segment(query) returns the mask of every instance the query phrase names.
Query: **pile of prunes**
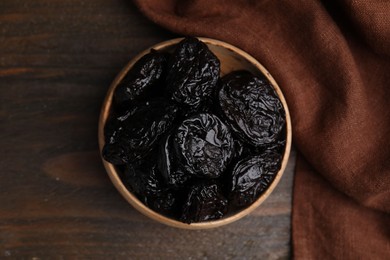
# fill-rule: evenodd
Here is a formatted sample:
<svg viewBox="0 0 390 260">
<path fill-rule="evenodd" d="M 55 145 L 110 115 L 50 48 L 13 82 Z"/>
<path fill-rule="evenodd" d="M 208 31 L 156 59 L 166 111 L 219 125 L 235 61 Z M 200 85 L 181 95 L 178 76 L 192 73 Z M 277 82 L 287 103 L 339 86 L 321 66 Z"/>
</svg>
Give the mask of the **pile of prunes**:
<svg viewBox="0 0 390 260">
<path fill-rule="evenodd" d="M 200 222 L 214 220 L 236 212 L 250 205 L 269 187 L 280 168 L 286 142 L 285 113 L 283 106 L 271 84 L 264 75 L 254 75 L 248 71 L 234 71 L 220 78 L 220 61 L 209 49 L 206 44 L 196 38 L 188 37 L 177 44 L 172 54 L 153 50 L 138 60 L 115 89 L 110 114 L 104 129 L 105 143 L 102 153 L 104 159 L 115 166 L 127 188 L 141 201 L 150 208 L 159 213 L 186 223 Z"/>
</svg>

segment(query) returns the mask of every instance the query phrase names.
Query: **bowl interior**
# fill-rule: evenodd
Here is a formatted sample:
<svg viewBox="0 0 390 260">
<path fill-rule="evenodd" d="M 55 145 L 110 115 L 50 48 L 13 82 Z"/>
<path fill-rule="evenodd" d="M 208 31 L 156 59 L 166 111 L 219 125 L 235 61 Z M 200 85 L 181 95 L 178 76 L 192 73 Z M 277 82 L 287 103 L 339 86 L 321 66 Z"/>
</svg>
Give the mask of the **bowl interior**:
<svg viewBox="0 0 390 260">
<path fill-rule="evenodd" d="M 209 49 L 218 57 L 221 62 L 221 76 L 235 70 L 248 70 L 257 75 L 264 74 L 274 87 L 284 107 L 286 114 L 286 145 L 280 169 L 275 178 L 267 190 L 252 204 L 246 208 L 234 214 L 225 217 L 221 219 L 205 222 L 186 224 L 171 218 L 166 217 L 150 209 L 137 199 L 124 185 L 115 167 L 103 159 L 103 163 L 112 182 L 125 199 L 140 212 L 149 217 L 162 223 L 179 228 L 192 229 L 198 229 L 211 228 L 227 224 L 237 220 L 248 214 L 261 204 L 267 198 L 279 181 L 286 167 L 291 147 L 291 124 L 290 117 L 287 105 L 283 95 L 279 87 L 268 71 L 257 61 L 251 56 L 245 52 L 229 44 L 216 40 L 205 38 L 198 38 L 208 45 Z M 184 38 L 179 38 L 160 43 L 144 51 L 131 60 L 123 69 L 114 80 L 109 89 L 103 104 L 99 122 L 99 131 L 98 135 L 100 152 L 104 145 L 104 126 L 109 115 L 114 90 L 118 84 L 138 59 L 148 53 L 151 49 L 167 51 L 172 51 L 177 43 Z"/>
</svg>

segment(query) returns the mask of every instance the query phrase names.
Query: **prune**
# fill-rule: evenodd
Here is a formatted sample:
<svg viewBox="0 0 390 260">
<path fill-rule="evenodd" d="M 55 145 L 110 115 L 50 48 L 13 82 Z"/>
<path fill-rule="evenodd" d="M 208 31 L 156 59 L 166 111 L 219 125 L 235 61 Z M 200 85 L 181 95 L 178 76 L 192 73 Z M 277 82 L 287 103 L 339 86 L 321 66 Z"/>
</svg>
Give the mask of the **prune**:
<svg viewBox="0 0 390 260">
<path fill-rule="evenodd" d="M 219 92 L 219 100 L 223 115 L 226 119 L 236 135 L 249 144 L 254 146 L 258 146 L 276 141 L 285 123 L 283 106 L 269 81 L 264 77 L 261 78 L 253 75 L 249 72 L 243 71 L 237 71 L 229 74 L 222 78 L 222 86 Z"/>
<path fill-rule="evenodd" d="M 178 213 L 176 212 L 178 211 L 177 206 L 177 199 L 173 191 L 169 190 L 166 190 L 158 195 L 158 196 L 152 198 L 148 198 L 148 200 L 145 205 L 147 205 L 155 211 L 163 214 L 167 216 L 170 216 L 177 217 Z"/>
<path fill-rule="evenodd" d="M 161 172 L 167 183 L 173 186 L 177 187 L 184 184 L 188 180 L 191 178 L 191 175 L 183 171 L 178 165 L 173 154 L 172 147 L 173 147 L 172 140 L 172 136 L 169 134 L 161 146 L 160 151 L 160 155 L 158 159 L 158 165 Z"/>
<path fill-rule="evenodd" d="M 127 181 L 134 192 L 138 194 L 143 194 L 147 196 L 154 196 L 163 191 L 163 182 L 159 173 L 156 165 L 148 165 L 144 164 L 129 164 L 125 169 L 125 176 Z"/>
<path fill-rule="evenodd" d="M 141 164 L 137 164 L 127 165 L 124 178 L 129 185 L 131 190 L 135 193 L 140 200 L 155 211 L 162 213 L 166 215 L 172 214 L 175 209 L 176 203 L 176 198 L 173 191 L 169 190 L 165 184 L 155 162 L 155 158 L 149 158 L 149 160 Z"/>
<path fill-rule="evenodd" d="M 277 141 L 270 144 L 265 145 L 261 147 L 260 147 L 259 151 L 256 151 L 256 153 L 268 152 L 272 152 L 280 154 L 283 154 L 285 148 L 286 142 L 286 140 L 284 139 L 279 139 L 281 140 L 277 140 Z"/>
<path fill-rule="evenodd" d="M 120 135 L 124 128 L 122 126 L 124 121 L 128 118 L 135 114 L 139 108 L 140 107 L 130 107 L 132 108 L 119 112 L 121 113 L 115 114 L 113 113 L 108 120 L 104 128 L 104 132 L 105 140 L 106 143 L 114 143 L 117 136 Z"/>
<path fill-rule="evenodd" d="M 267 152 L 260 155 L 252 156 L 242 160 L 237 163 L 232 172 L 231 186 L 229 199 L 233 205 L 240 206 L 247 206 L 254 202 L 262 192 L 266 190 L 272 182 L 276 174 L 280 170 L 281 155 L 271 152 Z"/>
<path fill-rule="evenodd" d="M 124 125 L 124 121 L 128 118 L 134 115 L 139 109 L 138 107 L 134 107 L 119 114 L 120 115 L 113 116 L 109 119 L 105 126 L 104 131 L 105 141 L 106 145 L 103 148 L 102 154 L 105 159 L 111 163 L 117 165 L 121 165 L 128 161 L 127 156 L 128 158 L 128 150 L 125 143 L 123 145 L 119 140 L 125 135 L 124 132 L 125 128 Z"/>
<path fill-rule="evenodd" d="M 137 61 L 131 69 L 121 81 L 115 90 L 114 95 L 114 100 L 117 105 L 120 105 L 132 101 L 149 94 L 153 91 L 158 91 L 158 88 L 162 88 L 163 84 L 163 79 L 167 71 L 167 59 L 166 54 L 162 53 L 153 50 L 141 58 Z"/>
<path fill-rule="evenodd" d="M 192 175 L 200 177 L 217 178 L 224 172 L 233 155 L 234 142 L 230 132 L 226 125 L 215 115 L 205 113 L 194 116 L 183 121 L 175 133 L 173 141 L 174 151 L 180 166 L 187 172 Z"/>
<path fill-rule="evenodd" d="M 103 149 L 103 157 L 108 161 L 114 164 L 119 165 L 134 162 L 141 159 L 147 155 L 161 136 L 171 128 L 178 111 L 177 106 L 170 104 L 163 100 L 155 99 L 156 100 L 149 101 L 140 106 L 114 118 L 107 123 L 105 135 L 106 143 Z"/>
<path fill-rule="evenodd" d="M 226 199 L 221 193 L 219 186 L 215 183 L 197 183 L 190 188 L 188 196 L 183 208 L 183 212 L 181 217 L 181 221 L 188 223 L 206 221 L 213 220 L 221 218 L 225 215 L 227 211 L 227 207 L 228 203 Z"/>
<path fill-rule="evenodd" d="M 171 63 L 166 81 L 168 90 L 174 100 L 181 104 L 188 109 L 192 111 L 198 111 L 210 100 L 219 77 L 220 69 L 220 63 L 217 57 L 208 49 L 207 45 L 195 38 L 186 38 L 178 44 L 173 54 Z"/>
</svg>

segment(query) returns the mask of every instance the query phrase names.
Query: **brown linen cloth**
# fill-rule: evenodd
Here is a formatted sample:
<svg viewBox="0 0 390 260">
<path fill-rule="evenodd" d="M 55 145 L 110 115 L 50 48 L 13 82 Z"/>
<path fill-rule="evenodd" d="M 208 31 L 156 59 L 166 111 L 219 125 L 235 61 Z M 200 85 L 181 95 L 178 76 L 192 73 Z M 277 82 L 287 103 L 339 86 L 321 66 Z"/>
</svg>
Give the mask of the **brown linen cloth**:
<svg viewBox="0 0 390 260">
<path fill-rule="evenodd" d="M 296 259 L 390 259 L 390 1 L 322 1 L 293 0 L 289 1 L 197 0 L 135 0 L 136 4 L 145 15 L 155 22 L 175 32 L 187 35 L 204 36 L 222 40 L 242 48 L 263 63 L 282 88 L 291 111 L 294 142 L 299 152 L 294 188 L 293 213 L 293 254 Z"/>
</svg>

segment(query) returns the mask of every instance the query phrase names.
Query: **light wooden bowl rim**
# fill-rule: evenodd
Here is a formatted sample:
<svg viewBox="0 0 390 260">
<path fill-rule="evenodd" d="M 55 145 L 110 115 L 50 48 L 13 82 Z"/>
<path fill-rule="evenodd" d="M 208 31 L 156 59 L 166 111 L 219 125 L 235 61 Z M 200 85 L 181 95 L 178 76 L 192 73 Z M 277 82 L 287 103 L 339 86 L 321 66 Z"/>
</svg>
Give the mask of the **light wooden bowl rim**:
<svg viewBox="0 0 390 260">
<path fill-rule="evenodd" d="M 280 169 L 269 188 L 252 204 L 248 207 L 234 214 L 218 220 L 196 223 L 187 224 L 164 216 L 152 210 L 145 205 L 134 195 L 127 189 L 121 180 L 114 166 L 106 161 L 102 158 L 104 166 L 112 182 L 116 188 L 129 203 L 141 213 L 159 222 L 173 227 L 187 229 L 206 229 L 221 226 L 235 221 L 247 215 L 259 206 L 271 193 L 279 182 L 287 164 L 290 152 L 292 140 L 291 120 L 288 107 L 285 99 L 279 86 L 271 75 L 257 60 L 247 53 L 240 49 L 230 44 L 218 40 L 207 38 L 197 37 L 202 41 L 208 45 L 212 45 L 224 48 L 236 53 L 244 58 L 266 76 L 275 89 L 284 107 L 286 115 L 286 145 Z M 107 119 L 112 101 L 114 89 L 133 65 L 138 60 L 152 49 L 161 50 L 173 46 L 179 42 L 184 38 L 177 38 L 159 43 L 145 50 L 133 58 L 121 71 L 116 77 L 109 88 L 103 103 L 99 120 L 98 131 L 98 138 L 100 154 L 104 145 L 104 126 Z"/>
</svg>

